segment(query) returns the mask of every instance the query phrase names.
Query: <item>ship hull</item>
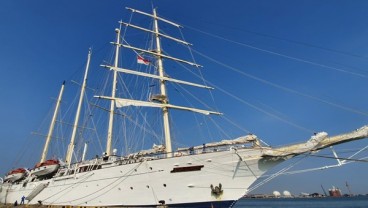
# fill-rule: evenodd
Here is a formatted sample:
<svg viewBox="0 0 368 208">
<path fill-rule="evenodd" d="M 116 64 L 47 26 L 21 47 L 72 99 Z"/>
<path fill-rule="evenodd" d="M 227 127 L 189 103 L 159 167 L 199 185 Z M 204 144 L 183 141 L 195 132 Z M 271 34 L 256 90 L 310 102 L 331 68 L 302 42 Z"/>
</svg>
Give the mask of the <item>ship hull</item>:
<svg viewBox="0 0 368 208">
<path fill-rule="evenodd" d="M 41 184 L 46 187 L 27 203 L 31 204 L 58 205 L 89 206 L 120 206 L 124 207 L 141 206 L 155 206 L 162 204 L 178 207 L 200 204 L 206 205 L 216 204 L 220 207 L 229 205 L 246 193 L 248 187 L 259 177 L 272 167 L 283 160 L 269 161 L 262 158 L 262 148 L 257 149 L 244 149 L 236 151 L 232 150 L 154 160 L 146 160 L 130 164 L 122 164 L 118 161 L 105 165 L 100 169 L 39 181 L 15 184 L 3 184 L 0 194 L 1 203 L 13 203 L 20 200 L 22 196 L 28 196 Z"/>
</svg>

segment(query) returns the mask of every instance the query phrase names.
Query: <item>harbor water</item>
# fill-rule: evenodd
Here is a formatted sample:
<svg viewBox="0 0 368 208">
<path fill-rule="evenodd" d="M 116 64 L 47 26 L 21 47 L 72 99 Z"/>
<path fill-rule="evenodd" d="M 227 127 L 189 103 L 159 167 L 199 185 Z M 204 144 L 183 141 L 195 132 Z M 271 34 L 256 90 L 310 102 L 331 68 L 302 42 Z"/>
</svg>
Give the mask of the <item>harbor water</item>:
<svg viewBox="0 0 368 208">
<path fill-rule="evenodd" d="M 368 208 L 368 197 L 364 196 L 365 197 L 339 197 L 335 198 L 331 197 L 323 198 L 282 198 L 274 199 L 276 198 L 268 199 L 269 198 L 263 199 L 257 199 L 245 198 L 240 200 L 235 204 L 234 208 L 294 208 Z"/>
</svg>

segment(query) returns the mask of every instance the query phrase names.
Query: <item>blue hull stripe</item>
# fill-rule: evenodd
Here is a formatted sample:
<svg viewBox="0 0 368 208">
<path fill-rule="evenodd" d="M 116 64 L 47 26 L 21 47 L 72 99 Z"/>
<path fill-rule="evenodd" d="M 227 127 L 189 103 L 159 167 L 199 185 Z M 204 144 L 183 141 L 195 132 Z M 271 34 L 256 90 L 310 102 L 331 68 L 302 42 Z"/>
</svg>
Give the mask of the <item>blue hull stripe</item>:
<svg viewBox="0 0 368 208">
<path fill-rule="evenodd" d="M 177 208 L 229 208 L 233 206 L 234 203 L 235 205 L 235 201 L 215 201 L 213 202 L 204 202 L 196 203 L 180 204 L 168 205 L 168 208 L 174 207 Z"/>
</svg>

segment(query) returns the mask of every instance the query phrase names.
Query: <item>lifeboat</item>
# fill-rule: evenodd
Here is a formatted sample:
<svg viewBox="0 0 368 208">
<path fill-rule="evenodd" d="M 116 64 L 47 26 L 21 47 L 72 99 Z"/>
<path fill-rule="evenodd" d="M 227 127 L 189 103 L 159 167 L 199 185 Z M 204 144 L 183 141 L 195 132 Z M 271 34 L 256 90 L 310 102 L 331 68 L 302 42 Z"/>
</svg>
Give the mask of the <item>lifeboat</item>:
<svg viewBox="0 0 368 208">
<path fill-rule="evenodd" d="M 20 168 L 12 170 L 5 176 L 4 181 L 12 182 L 15 182 L 25 177 L 25 176 L 27 172 L 28 171 L 24 168 Z"/>
<path fill-rule="evenodd" d="M 50 159 L 52 160 L 47 160 L 44 162 L 36 164 L 36 166 L 31 170 L 31 174 L 36 176 L 39 177 L 43 176 L 47 176 L 54 173 L 58 170 L 60 166 L 60 162 L 57 160 Z"/>
</svg>

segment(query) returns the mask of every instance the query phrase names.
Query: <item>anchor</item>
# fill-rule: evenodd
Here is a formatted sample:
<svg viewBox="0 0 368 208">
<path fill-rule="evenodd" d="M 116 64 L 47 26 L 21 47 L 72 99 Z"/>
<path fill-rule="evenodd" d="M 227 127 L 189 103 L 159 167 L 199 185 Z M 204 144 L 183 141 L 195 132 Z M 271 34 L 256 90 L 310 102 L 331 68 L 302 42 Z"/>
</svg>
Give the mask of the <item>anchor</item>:
<svg viewBox="0 0 368 208">
<path fill-rule="evenodd" d="M 220 182 L 219 185 L 214 187 L 211 183 L 210 189 L 211 187 L 211 194 L 215 196 L 216 197 L 218 197 L 223 194 L 222 185 Z"/>
</svg>

